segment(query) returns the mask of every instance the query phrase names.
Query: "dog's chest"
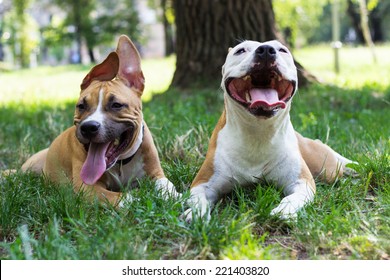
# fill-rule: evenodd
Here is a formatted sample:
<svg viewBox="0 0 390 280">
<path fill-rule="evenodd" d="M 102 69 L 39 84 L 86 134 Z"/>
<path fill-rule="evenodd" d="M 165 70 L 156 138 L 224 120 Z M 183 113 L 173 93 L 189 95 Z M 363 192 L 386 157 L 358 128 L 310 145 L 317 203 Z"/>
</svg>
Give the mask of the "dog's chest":
<svg viewBox="0 0 390 280">
<path fill-rule="evenodd" d="M 273 137 L 271 141 L 256 134 L 250 135 L 243 135 L 242 132 L 238 133 L 228 128 L 224 128 L 219 133 L 218 137 L 214 163 L 217 171 L 230 177 L 239 184 L 254 183 L 264 179 L 274 181 L 278 184 L 285 185 L 298 176 L 300 171 L 300 155 L 297 146 L 296 138 L 288 132 L 278 137 Z"/>
<path fill-rule="evenodd" d="M 122 191 L 123 188 L 128 188 L 132 187 L 137 184 L 137 180 L 145 176 L 144 165 L 143 159 L 141 153 L 137 153 L 134 157 L 129 163 L 125 164 L 118 163 L 109 170 L 105 174 L 106 185 L 108 189 L 115 191 Z"/>
</svg>

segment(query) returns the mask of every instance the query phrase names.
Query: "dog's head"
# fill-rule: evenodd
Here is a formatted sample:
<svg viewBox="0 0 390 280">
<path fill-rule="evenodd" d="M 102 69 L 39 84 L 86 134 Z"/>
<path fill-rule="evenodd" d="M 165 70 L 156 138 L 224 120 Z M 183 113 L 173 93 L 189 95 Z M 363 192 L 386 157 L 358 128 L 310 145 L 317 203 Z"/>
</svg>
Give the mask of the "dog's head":
<svg viewBox="0 0 390 280">
<path fill-rule="evenodd" d="M 83 80 L 81 86 L 81 94 L 76 106 L 74 121 L 76 128 L 76 137 L 84 146 L 87 152 L 87 157 L 81 171 L 81 177 L 84 183 L 91 185 L 96 183 L 103 173 L 114 165 L 118 159 L 126 158 L 137 150 L 142 140 L 142 124 L 143 120 L 141 96 L 144 88 L 144 78 L 140 64 L 140 57 L 134 45 L 127 36 L 122 35 L 119 39 L 116 51 L 109 54 L 103 62 L 93 67 Z"/>
<path fill-rule="evenodd" d="M 224 90 L 232 100 L 240 105 L 252 114 L 259 117 L 268 118 L 275 116 L 282 109 L 288 109 L 290 105 L 290 101 L 297 88 L 297 71 L 291 54 L 287 48 L 279 42 L 274 40 L 262 43 L 254 41 L 245 41 L 230 49 L 224 65 L 222 69 L 223 80 L 221 85 Z"/>
</svg>

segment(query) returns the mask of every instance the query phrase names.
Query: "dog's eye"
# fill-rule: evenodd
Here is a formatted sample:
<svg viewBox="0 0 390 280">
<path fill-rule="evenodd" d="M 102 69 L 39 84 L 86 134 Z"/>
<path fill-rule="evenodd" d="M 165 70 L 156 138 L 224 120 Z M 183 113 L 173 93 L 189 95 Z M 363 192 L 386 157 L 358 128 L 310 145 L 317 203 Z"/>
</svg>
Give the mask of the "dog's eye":
<svg viewBox="0 0 390 280">
<path fill-rule="evenodd" d="M 279 52 L 288 53 L 288 51 L 286 49 L 282 48 L 281 49 L 280 47 Z"/>
<path fill-rule="evenodd" d="M 76 108 L 80 111 L 85 111 L 86 109 L 86 105 L 84 103 L 80 103 L 76 105 Z"/>
<path fill-rule="evenodd" d="M 234 54 L 235 55 L 239 55 L 246 52 L 245 48 L 241 48 L 237 50 Z"/>
<path fill-rule="evenodd" d="M 117 102 L 113 102 L 111 105 L 111 109 L 116 110 L 120 110 L 125 106 L 122 104 Z"/>
</svg>

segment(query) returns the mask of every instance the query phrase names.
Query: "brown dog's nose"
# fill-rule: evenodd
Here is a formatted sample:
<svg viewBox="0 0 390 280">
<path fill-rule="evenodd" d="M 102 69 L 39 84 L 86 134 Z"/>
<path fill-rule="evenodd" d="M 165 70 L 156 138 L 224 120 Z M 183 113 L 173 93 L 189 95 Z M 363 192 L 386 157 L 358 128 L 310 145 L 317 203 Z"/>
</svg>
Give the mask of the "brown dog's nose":
<svg viewBox="0 0 390 280">
<path fill-rule="evenodd" d="M 256 54 L 256 58 L 260 61 L 266 61 L 273 62 L 276 58 L 276 49 L 269 45 L 263 45 L 259 47 L 258 47 L 255 52 Z"/>
<path fill-rule="evenodd" d="M 99 129 L 101 125 L 99 122 L 93 121 L 90 121 L 83 123 L 80 127 L 81 134 L 86 138 L 90 139 L 97 135 L 99 131 Z"/>
</svg>

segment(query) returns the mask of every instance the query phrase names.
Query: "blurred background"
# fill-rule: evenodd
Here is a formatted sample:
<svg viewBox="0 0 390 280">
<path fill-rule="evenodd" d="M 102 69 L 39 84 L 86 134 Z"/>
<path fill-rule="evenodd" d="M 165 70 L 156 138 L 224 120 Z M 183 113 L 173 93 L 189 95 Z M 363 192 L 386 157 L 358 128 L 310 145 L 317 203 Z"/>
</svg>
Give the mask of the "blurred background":
<svg viewBox="0 0 390 280">
<path fill-rule="evenodd" d="M 141 54 L 145 58 L 163 57 L 175 53 L 176 33 L 174 0 L 121 0 L 115 1 L 103 0 L 0 0 L 0 70 L 31 67 L 39 65 L 86 64 L 102 60 L 109 50 L 115 46 L 115 40 L 119 34 L 126 34 L 136 42 Z M 340 0 L 336 1 L 322 0 L 315 1 L 295 0 L 273 0 L 272 5 L 277 29 L 291 48 L 299 48 L 312 44 L 332 42 L 332 6 L 337 1 L 339 17 L 339 41 L 355 46 L 366 43 L 362 17 L 366 17 L 369 28 L 371 39 L 374 43 L 384 43 L 390 39 L 390 0 Z M 238 39 L 244 39 L 241 34 L 232 34 Z M 247 2 L 258 2 L 260 6 L 263 1 L 243 1 Z M 223 5 L 230 1 L 219 1 Z M 213 8 L 214 13 L 219 12 Z"/>
</svg>

